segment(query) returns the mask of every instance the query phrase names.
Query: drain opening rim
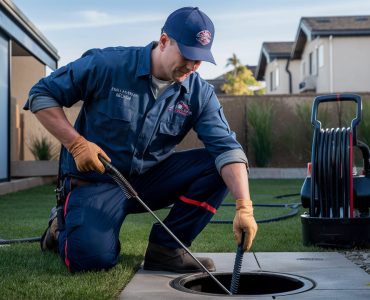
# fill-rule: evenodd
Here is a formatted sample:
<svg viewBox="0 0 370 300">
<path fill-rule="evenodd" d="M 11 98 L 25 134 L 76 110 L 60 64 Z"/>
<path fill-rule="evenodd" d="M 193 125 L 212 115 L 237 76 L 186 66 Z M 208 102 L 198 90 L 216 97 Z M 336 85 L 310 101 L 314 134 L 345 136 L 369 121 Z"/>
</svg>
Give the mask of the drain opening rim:
<svg viewBox="0 0 370 300">
<path fill-rule="evenodd" d="M 316 283 L 311 279 L 304 276 L 287 273 L 278 272 L 260 271 L 254 272 L 241 272 L 241 277 L 244 275 L 269 276 L 273 276 L 281 278 L 283 277 L 295 281 L 299 281 L 303 284 L 302 287 L 289 291 L 268 293 L 264 294 L 236 294 L 229 297 L 244 296 L 280 296 L 297 294 L 301 293 L 306 292 L 316 287 Z M 175 289 L 184 292 L 192 294 L 204 295 L 215 296 L 225 295 L 226 294 L 204 292 L 195 290 L 185 287 L 185 284 L 189 283 L 189 282 L 209 277 L 209 275 L 204 273 L 195 273 L 191 274 L 186 274 L 178 277 L 174 279 L 170 282 L 170 286 Z M 214 272 L 213 275 L 220 281 L 220 277 L 227 276 L 231 276 L 232 273 L 228 272 Z"/>
</svg>

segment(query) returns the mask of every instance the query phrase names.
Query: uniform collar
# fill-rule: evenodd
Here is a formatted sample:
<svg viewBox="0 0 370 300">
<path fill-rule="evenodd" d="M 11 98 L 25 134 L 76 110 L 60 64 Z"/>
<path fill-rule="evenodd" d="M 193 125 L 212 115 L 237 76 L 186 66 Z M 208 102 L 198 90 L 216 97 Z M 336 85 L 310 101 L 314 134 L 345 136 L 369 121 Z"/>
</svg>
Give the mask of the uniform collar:
<svg viewBox="0 0 370 300">
<path fill-rule="evenodd" d="M 136 71 L 136 77 L 144 76 L 148 76 L 150 75 L 151 67 L 151 52 L 154 47 L 155 47 L 156 43 L 157 42 L 151 42 L 146 46 L 141 49 L 141 51 Z M 188 92 L 189 88 L 189 83 L 190 77 L 187 78 L 187 79 L 180 83 L 178 84 L 181 86 Z"/>
<path fill-rule="evenodd" d="M 141 49 L 137 67 L 136 72 L 136 77 L 144 76 L 146 75 L 150 75 L 151 59 L 151 51 L 153 48 L 155 44 L 154 42 L 151 43 Z"/>
</svg>

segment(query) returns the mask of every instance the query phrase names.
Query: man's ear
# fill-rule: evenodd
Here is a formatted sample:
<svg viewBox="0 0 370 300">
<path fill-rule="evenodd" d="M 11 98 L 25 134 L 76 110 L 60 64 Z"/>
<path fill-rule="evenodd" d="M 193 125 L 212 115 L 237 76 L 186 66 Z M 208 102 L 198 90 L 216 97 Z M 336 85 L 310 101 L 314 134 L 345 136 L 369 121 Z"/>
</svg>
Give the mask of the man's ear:
<svg viewBox="0 0 370 300">
<path fill-rule="evenodd" d="M 163 50 L 165 47 L 167 42 L 169 42 L 169 38 L 167 34 L 166 33 L 162 33 L 159 40 L 159 45 L 161 50 Z"/>
</svg>

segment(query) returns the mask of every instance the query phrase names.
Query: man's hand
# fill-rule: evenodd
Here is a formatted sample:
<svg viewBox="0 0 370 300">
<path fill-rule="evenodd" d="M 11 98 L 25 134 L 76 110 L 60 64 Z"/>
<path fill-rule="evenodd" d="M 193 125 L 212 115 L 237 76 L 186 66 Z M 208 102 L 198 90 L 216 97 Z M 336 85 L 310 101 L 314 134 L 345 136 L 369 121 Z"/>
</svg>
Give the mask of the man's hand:
<svg viewBox="0 0 370 300">
<path fill-rule="evenodd" d="M 78 170 L 82 172 L 92 171 L 96 171 L 102 174 L 104 173 L 105 169 L 98 157 L 99 154 L 105 159 L 110 162 L 111 162 L 110 158 L 107 155 L 101 148 L 94 143 L 88 141 L 83 137 L 80 134 L 71 144 L 67 146 L 68 150 L 73 156 Z"/>
<path fill-rule="evenodd" d="M 253 240 L 256 234 L 257 230 L 257 224 L 254 218 L 253 214 L 253 210 L 252 201 L 244 199 L 236 199 L 236 212 L 233 223 L 233 230 L 235 239 L 238 245 L 241 243 L 242 230 L 246 232 L 244 246 L 244 250 L 248 250 L 251 248 Z"/>
</svg>

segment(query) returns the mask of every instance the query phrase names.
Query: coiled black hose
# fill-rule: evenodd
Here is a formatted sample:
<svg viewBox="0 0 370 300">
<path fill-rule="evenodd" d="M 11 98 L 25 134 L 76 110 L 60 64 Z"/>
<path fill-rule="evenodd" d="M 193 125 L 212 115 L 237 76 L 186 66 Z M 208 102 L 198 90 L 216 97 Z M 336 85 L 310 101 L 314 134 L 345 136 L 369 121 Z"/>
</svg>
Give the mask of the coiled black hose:
<svg viewBox="0 0 370 300">
<path fill-rule="evenodd" d="M 323 218 L 337 217 L 348 218 L 350 215 L 350 182 L 351 178 L 350 173 L 350 155 L 351 147 L 350 140 L 352 132 L 350 127 L 346 128 L 336 128 L 326 129 L 316 128 L 314 132 L 312 155 L 311 191 L 310 214 L 311 217 L 325 217 Z"/>
<path fill-rule="evenodd" d="M 290 212 L 284 215 L 272 218 L 256 219 L 256 223 L 263 223 L 274 222 L 290 218 L 298 214 L 300 205 L 302 204 L 298 203 L 293 203 L 291 204 L 253 204 L 253 207 L 275 207 L 286 208 L 290 208 L 291 210 Z M 234 220 L 212 220 L 208 223 L 215 224 L 232 224 Z M 221 204 L 221 206 L 235 206 L 235 204 L 231 203 L 224 203 L 226 204 Z M 282 198 L 282 195 L 278 197 Z M 294 195 L 298 195 L 296 194 L 291 194 Z M 292 195 L 287 195 L 290 196 Z"/>
<path fill-rule="evenodd" d="M 8 240 L 0 239 L 0 245 L 6 245 L 19 243 L 32 242 L 40 242 L 41 238 L 42 237 L 31 237 L 27 238 L 23 238 L 15 239 Z"/>
<path fill-rule="evenodd" d="M 341 170 L 340 163 L 341 151 L 340 147 L 341 141 L 340 128 L 335 129 L 335 135 L 334 156 L 334 173 L 333 180 L 334 182 L 333 187 L 334 191 L 333 204 L 332 210 L 333 208 L 333 217 L 336 218 L 340 217 L 340 200 L 341 194 L 339 190 L 340 184 L 340 174 Z"/>
</svg>

